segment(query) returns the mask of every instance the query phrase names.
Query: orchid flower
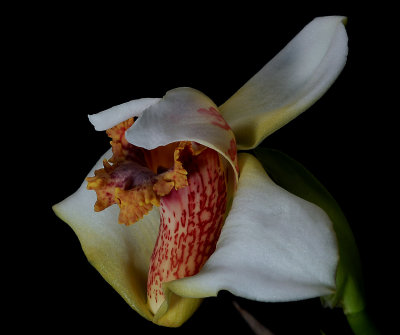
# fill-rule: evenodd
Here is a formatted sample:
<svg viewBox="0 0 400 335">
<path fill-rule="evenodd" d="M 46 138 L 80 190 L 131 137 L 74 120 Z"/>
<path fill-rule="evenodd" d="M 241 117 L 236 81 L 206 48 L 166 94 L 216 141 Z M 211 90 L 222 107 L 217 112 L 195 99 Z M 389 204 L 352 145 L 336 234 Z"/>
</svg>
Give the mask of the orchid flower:
<svg viewBox="0 0 400 335">
<path fill-rule="evenodd" d="M 88 117 L 97 131 L 107 131 L 112 147 L 100 158 L 76 193 L 53 207 L 56 214 L 71 226 L 77 235 L 88 260 L 125 300 L 134 309 L 145 318 L 163 326 L 178 327 L 193 314 L 203 298 L 217 295 L 220 290 L 227 290 L 240 297 L 265 302 L 282 302 L 330 295 L 334 293 L 338 254 L 337 240 L 330 218 L 321 208 L 285 190 L 274 183 L 254 155 L 240 151 L 253 149 L 269 135 L 303 112 L 322 96 L 335 80 L 345 65 L 347 54 L 347 36 L 344 26 L 345 18 L 333 16 L 314 19 L 275 57 L 219 108 L 209 97 L 194 89 L 185 87 L 171 90 L 162 98 L 149 98 L 133 100 Z"/>
</svg>

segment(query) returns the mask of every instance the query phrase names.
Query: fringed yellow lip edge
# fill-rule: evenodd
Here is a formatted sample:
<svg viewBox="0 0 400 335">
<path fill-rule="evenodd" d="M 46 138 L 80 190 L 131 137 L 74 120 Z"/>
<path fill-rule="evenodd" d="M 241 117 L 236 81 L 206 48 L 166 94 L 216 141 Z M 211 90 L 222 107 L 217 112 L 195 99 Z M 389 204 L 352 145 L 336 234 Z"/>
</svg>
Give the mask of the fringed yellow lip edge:
<svg viewBox="0 0 400 335">
<path fill-rule="evenodd" d="M 97 200 L 94 206 L 94 211 L 101 211 L 114 204 L 119 205 L 120 211 L 118 222 L 127 225 L 133 224 L 139 220 L 152 209 L 153 205 L 159 206 L 161 197 L 168 195 L 172 189 L 177 190 L 188 185 L 187 178 L 187 172 L 183 167 L 183 161 L 189 156 L 199 155 L 206 147 L 198 145 L 195 152 L 190 142 L 172 143 L 168 145 L 151 150 L 146 150 L 130 144 L 125 137 L 125 132 L 134 124 L 133 117 L 107 130 L 107 134 L 112 138 L 111 144 L 113 155 L 110 159 L 103 161 L 103 168 L 94 171 L 95 176 L 86 178 L 88 190 L 94 190 L 97 196 Z"/>
</svg>

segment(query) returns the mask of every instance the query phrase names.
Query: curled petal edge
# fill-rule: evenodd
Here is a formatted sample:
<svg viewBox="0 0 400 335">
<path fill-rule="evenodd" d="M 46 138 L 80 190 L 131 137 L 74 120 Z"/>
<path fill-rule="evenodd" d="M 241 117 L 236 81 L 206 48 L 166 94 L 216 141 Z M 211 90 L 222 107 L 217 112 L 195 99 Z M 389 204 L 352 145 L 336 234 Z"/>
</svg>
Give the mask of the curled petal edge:
<svg viewBox="0 0 400 335">
<path fill-rule="evenodd" d="M 106 130 L 113 127 L 118 124 L 130 118 L 134 117 L 138 117 L 143 114 L 146 109 L 152 105 L 160 101 L 160 98 L 143 98 L 139 99 L 133 100 L 112 107 L 99 113 L 88 115 L 89 120 L 93 125 L 97 131 L 101 131 Z"/>
</svg>

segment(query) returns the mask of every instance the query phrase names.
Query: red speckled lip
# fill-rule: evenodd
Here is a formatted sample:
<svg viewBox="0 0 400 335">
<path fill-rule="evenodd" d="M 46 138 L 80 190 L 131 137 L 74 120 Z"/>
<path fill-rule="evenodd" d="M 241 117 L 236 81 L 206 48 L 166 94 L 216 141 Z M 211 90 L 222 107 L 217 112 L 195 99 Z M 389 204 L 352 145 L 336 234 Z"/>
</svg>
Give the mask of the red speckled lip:
<svg viewBox="0 0 400 335">
<path fill-rule="evenodd" d="M 164 294 L 162 290 L 162 283 L 196 274 L 214 251 L 223 225 L 227 202 L 227 188 L 225 176 L 218 153 L 211 149 L 206 149 L 198 156 L 193 157 L 188 166 L 188 186 L 177 191 L 173 190 L 168 196 L 162 198 L 160 204 L 160 212 L 161 216 L 159 233 L 151 259 L 148 279 L 147 290 L 148 299 L 151 310 L 155 313 L 164 300 Z"/>
</svg>

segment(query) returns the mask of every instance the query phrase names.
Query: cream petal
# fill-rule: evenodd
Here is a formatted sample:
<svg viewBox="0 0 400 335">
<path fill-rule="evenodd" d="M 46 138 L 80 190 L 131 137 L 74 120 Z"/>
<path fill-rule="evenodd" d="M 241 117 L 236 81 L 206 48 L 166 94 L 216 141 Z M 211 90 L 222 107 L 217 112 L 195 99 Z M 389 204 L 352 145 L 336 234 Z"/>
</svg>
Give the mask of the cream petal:
<svg viewBox="0 0 400 335">
<path fill-rule="evenodd" d="M 276 150 L 258 147 L 255 151 L 255 155 L 274 181 L 290 192 L 321 207 L 328 215 L 332 221 L 338 242 L 339 254 L 339 262 L 336 274 L 336 291 L 334 294 L 327 296 L 321 298 L 323 304 L 331 307 L 340 306 L 343 310 L 348 318 L 351 314 L 360 312 L 365 310 L 365 291 L 363 281 L 360 255 L 350 226 L 344 214 L 336 201 L 319 181 L 302 165 L 283 153 Z"/>
<path fill-rule="evenodd" d="M 340 16 L 318 17 L 310 23 L 279 53 L 228 100 L 219 108 L 223 116 L 232 128 L 235 134 L 239 150 L 255 148 L 266 137 L 296 117 L 308 108 L 323 95 L 336 79 L 345 65 L 347 57 L 347 35 L 344 26 L 346 18 Z"/>
<path fill-rule="evenodd" d="M 103 111 L 96 114 L 88 115 L 90 122 L 94 125 L 96 130 L 101 131 L 108 129 L 132 117 L 136 117 L 142 115 L 145 109 L 158 102 L 161 98 L 142 98 L 123 103 Z"/>
<path fill-rule="evenodd" d="M 73 229 L 76 234 L 89 261 L 126 301 L 129 305 L 145 318 L 152 320 L 153 316 L 148 309 L 146 303 L 146 292 L 147 276 L 150 258 L 154 247 L 158 232 L 159 224 L 159 211 L 156 207 L 140 221 L 130 226 L 118 225 L 119 208 L 116 204 L 100 212 L 94 212 L 93 206 L 96 201 L 96 193 L 86 189 L 86 182 L 84 182 L 77 192 L 61 202 L 53 206 L 55 213 Z M 101 168 L 103 159 L 110 158 L 112 154 L 110 149 L 97 163 L 87 176 L 92 176 L 95 170 Z"/>
<path fill-rule="evenodd" d="M 222 117 L 219 112 L 216 106 L 209 98 L 199 91 L 187 87 L 179 88 L 168 91 L 161 101 L 149 107 L 146 111 L 127 131 L 125 135 L 127 140 L 134 145 L 147 149 L 153 149 L 157 147 L 166 145 L 173 142 L 184 141 L 191 141 L 199 143 L 213 149 L 221 154 L 232 166 L 238 179 L 237 157 L 235 137 L 230 127 Z"/>
<path fill-rule="evenodd" d="M 335 234 L 328 216 L 318 207 L 286 191 L 272 182 L 257 159 L 248 154 L 239 154 L 239 160 L 241 174 L 237 192 L 217 245 L 217 249 L 197 275 L 166 283 L 164 287 L 179 295 L 187 297 L 199 297 L 216 296 L 219 290 L 227 290 L 236 295 L 253 300 L 272 302 L 296 300 L 320 296 L 332 293 L 335 288 L 335 273 L 338 260 L 338 252 Z"/>
</svg>

